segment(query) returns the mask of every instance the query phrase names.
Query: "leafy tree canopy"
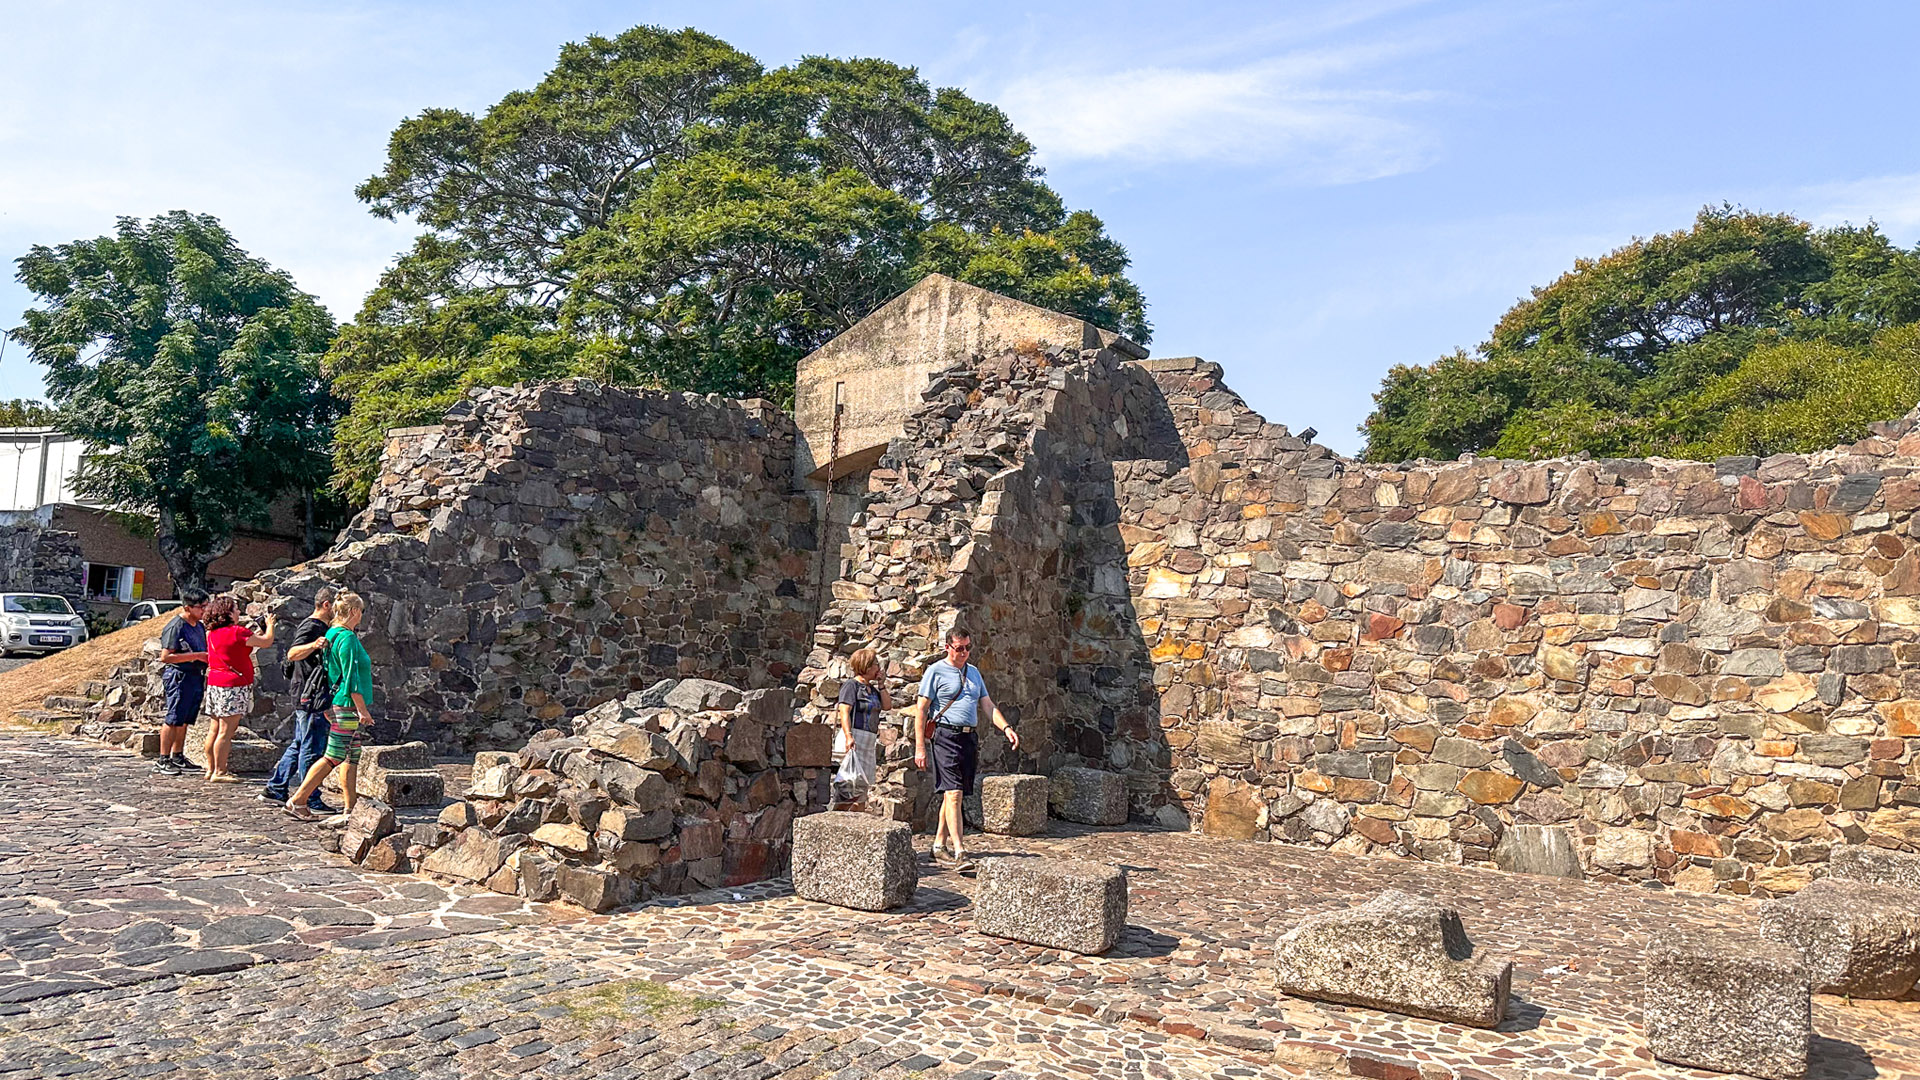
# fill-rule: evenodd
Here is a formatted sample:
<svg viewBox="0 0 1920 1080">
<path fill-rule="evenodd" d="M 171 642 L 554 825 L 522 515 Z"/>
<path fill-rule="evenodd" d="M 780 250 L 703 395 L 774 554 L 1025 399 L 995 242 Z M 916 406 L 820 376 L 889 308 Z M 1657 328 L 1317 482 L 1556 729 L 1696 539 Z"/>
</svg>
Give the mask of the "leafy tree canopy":
<svg viewBox="0 0 1920 1080">
<path fill-rule="evenodd" d="M 378 216 L 411 215 L 425 231 L 385 277 L 328 356 L 337 391 L 352 402 L 335 447 L 348 486 L 368 482 L 385 428 L 434 420 L 472 385 L 587 373 L 626 384 L 786 399 L 796 360 L 933 271 L 1084 317 L 1143 341 L 1149 336 L 1141 293 L 1124 275 L 1128 256 L 1090 212 L 1068 213 L 1032 161 L 1034 149 L 999 110 L 953 89 L 931 89 L 914 70 L 880 60 L 813 57 L 774 71 L 710 35 L 643 27 L 567 46 L 539 86 L 508 95 L 481 116 L 435 108 L 406 121 L 392 134 L 386 167 L 357 190 Z"/>
<path fill-rule="evenodd" d="M 55 410 L 40 401 L 27 399 L 0 400 L 0 427 L 38 427 L 49 426 L 54 423 Z"/>
<path fill-rule="evenodd" d="M 123 217 L 113 235 L 31 250 L 17 261 L 19 280 L 46 305 L 25 313 L 24 324 L 11 332 L 47 370 L 46 383 L 56 411 L 52 422 L 93 446 L 77 481 L 81 493 L 115 507 L 155 514 L 157 543 L 177 584 L 205 586 L 207 564 L 229 551 L 236 526 L 265 523 L 269 505 L 278 495 L 326 484 L 331 403 L 320 378 L 320 358 L 335 331 L 327 311 L 282 272 L 244 252 L 215 218 L 175 211 L 146 222 Z"/>
<path fill-rule="evenodd" d="M 1577 261 L 1573 270 L 1509 309 L 1474 355 L 1458 351 L 1427 366 L 1397 366 L 1388 373 L 1364 426 L 1369 461 L 1454 457 L 1467 451 L 1524 459 L 1571 454 L 1701 457 L 1811 450 L 1862 437 L 1869 422 L 1901 416 L 1920 401 L 1920 357 L 1912 324 L 1920 319 L 1920 250 L 1900 250 L 1873 226 L 1818 229 L 1789 215 L 1756 213 L 1724 206 L 1704 208 L 1688 230 L 1637 240 L 1603 258 Z"/>
</svg>

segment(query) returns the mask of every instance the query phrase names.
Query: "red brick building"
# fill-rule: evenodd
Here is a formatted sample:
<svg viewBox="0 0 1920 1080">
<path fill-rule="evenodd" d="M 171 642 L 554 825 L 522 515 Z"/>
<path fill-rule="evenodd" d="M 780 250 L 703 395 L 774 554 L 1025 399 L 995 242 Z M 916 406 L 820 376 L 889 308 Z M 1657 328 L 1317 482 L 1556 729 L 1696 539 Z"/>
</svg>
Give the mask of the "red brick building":
<svg viewBox="0 0 1920 1080">
<path fill-rule="evenodd" d="M 0 428 L 0 524 L 35 524 L 43 528 L 73 533 L 78 539 L 85 565 L 84 595 L 71 599 L 84 600 L 93 610 L 118 618 L 140 599 L 173 599 L 176 588 L 154 539 L 152 519 L 84 504 L 73 490 L 73 478 L 86 451 L 84 444 L 51 428 Z M 304 558 L 308 540 L 300 499 L 293 498 L 275 506 L 269 529 L 235 534 L 230 552 L 209 566 L 210 585 L 216 590 L 272 567 L 289 565 Z M 328 537 L 320 534 L 313 541 L 323 547 Z"/>
</svg>

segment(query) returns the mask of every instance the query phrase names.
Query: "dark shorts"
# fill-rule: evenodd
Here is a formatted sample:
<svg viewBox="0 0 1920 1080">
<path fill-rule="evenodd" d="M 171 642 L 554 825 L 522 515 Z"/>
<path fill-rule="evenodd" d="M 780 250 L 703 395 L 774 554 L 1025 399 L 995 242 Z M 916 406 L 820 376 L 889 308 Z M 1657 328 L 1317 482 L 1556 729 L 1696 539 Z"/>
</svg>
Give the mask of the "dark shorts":
<svg viewBox="0 0 1920 1080">
<path fill-rule="evenodd" d="M 179 679 L 165 681 L 165 712 L 163 723 L 168 726 L 190 726 L 199 715 L 206 686 L 202 679 Z"/>
<path fill-rule="evenodd" d="M 963 730 L 935 724 L 932 735 L 931 758 L 935 792 L 957 791 L 965 793 L 972 790 L 977 770 L 977 733 L 971 729 Z"/>
</svg>

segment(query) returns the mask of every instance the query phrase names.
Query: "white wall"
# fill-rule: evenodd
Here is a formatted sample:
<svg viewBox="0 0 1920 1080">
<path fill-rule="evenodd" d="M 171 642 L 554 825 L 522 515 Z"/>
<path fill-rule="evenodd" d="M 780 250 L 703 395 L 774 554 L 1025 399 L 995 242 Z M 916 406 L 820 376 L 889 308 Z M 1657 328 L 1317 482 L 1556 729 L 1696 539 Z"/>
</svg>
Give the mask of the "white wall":
<svg viewBox="0 0 1920 1080">
<path fill-rule="evenodd" d="M 73 489 L 73 481 L 86 450 L 83 442 L 48 428 L 0 428 L 0 511 L 34 510 L 45 504 L 80 502 Z"/>
</svg>

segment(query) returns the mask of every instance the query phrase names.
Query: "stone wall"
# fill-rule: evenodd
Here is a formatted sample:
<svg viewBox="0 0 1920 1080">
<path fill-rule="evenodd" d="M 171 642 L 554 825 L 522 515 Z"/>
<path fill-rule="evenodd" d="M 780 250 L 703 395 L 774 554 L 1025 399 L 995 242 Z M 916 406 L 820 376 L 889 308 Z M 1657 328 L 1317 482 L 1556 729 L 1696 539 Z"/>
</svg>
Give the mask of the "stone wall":
<svg viewBox="0 0 1920 1080">
<path fill-rule="evenodd" d="M 1017 753 L 990 724 L 981 728 L 981 767 L 984 772 L 1051 771 L 1064 765 L 1091 765 L 1130 773 L 1135 811 L 1150 815 L 1165 804 L 1170 761 L 1160 731 L 1148 651 L 1133 614 L 1114 487 L 1115 461 L 1183 459 L 1184 450 L 1154 386 L 1117 351 L 1033 344 L 939 372 L 868 482 L 863 504 L 853 518 L 799 690 L 806 715 L 827 722 L 851 651 L 869 645 L 881 652 L 898 715 L 911 712 L 920 675 L 940 657 L 945 630 L 960 624 L 974 632 L 975 657 L 995 702 L 1021 734 Z M 911 734 L 895 726 L 884 733 L 880 811 L 907 820 L 923 820 L 930 795 L 926 776 L 911 769 Z"/>
<path fill-rule="evenodd" d="M 50 526 L 36 514 L 5 514 L 6 520 L 0 520 L 0 591 L 48 593 L 65 597 L 82 609 L 85 590 L 84 561 L 77 534 Z"/>
<path fill-rule="evenodd" d="M 1178 359 L 1147 362 L 1178 421 L 1191 461 L 1178 471 L 1129 465 L 1118 489 L 1132 591 L 1153 654 L 1177 797 L 1207 832 L 1453 861 L 1525 862 L 1539 831 L 1505 835 L 1517 824 L 1563 828 L 1588 873 L 1707 890 L 1766 893 L 1797 889 L 1840 843 L 1920 848 L 1920 518 L 1920 437 L 1895 424 L 1865 443 L 1824 453 L 1702 463 L 1660 460 L 1353 464 L 1264 423 L 1221 384 L 1218 366 Z"/>
<path fill-rule="evenodd" d="M 321 583 L 354 589 L 369 602 L 361 633 L 374 660 L 378 740 L 423 739 L 442 748 L 523 745 L 532 732 L 568 714 L 669 678 L 698 675 L 756 688 L 792 681 L 814 619 L 809 581 L 815 548 L 809 503 L 791 492 L 792 421 L 766 402 L 608 389 L 584 379 L 558 383 L 482 390 L 450 411 L 443 427 L 392 441 L 370 503 L 326 554 L 302 566 L 268 572 L 236 588 L 256 615 L 275 609 L 285 618 L 304 617 Z M 280 690 L 277 658 L 262 653 L 262 690 Z"/>
<path fill-rule="evenodd" d="M 1007 354 L 987 364 L 962 364 L 937 375 L 876 470 L 867 475 L 867 491 L 850 523 L 798 691 L 803 716 L 829 723 L 850 652 L 867 645 L 881 652 L 898 718 L 912 709 L 919 677 L 941 657 L 944 632 L 957 624 L 972 629 L 979 667 L 996 702 L 1021 734 L 1023 746 L 1017 754 L 990 724 L 981 733 L 982 771 L 1013 771 L 1048 757 L 1057 684 L 1060 547 L 1064 524 L 1055 480 L 1031 450 L 1054 382 L 1076 377 L 1078 354 L 1036 351 Z M 912 737 L 895 723 L 884 731 L 879 809 L 900 819 L 922 820 L 930 797 L 929 779 L 911 768 Z"/>
</svg>

